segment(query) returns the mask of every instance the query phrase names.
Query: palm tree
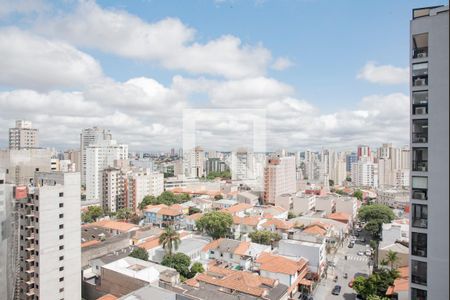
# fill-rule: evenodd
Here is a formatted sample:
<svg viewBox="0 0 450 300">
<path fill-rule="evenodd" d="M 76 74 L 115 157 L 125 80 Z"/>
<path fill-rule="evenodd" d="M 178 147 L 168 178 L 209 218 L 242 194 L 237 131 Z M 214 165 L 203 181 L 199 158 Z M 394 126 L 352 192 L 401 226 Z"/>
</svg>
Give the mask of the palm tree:
<svg viewBox="0 0 450 300">
<path fill-rule="evenodd" d="M 392 270 L 394 269 L 394 265 L 398 262 L 399 258 L 397 253 L 391 250 L 389 250 L 386 255 L 386 259 L 387 261 L 390 265 L 390 269 Z"/>
<path fill-rule="evenodd" d="M 159 239 L 159 244 L 166 250 L 169 255 L 172 255 L 172 249 L 173 249 L 177 250 L 180 243 L 180 237 L 179 233 L 175 231 L 173 227 L 169 226 L 164 231 L 160 236 Z"/>
</svg>

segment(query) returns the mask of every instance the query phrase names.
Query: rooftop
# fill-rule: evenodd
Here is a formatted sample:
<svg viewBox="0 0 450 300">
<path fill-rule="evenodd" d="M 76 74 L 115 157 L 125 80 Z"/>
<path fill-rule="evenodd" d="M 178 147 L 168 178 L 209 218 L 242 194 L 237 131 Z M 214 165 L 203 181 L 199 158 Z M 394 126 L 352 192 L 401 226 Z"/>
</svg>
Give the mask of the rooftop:
<svg viewBox="0 0 450 300">
<path fill-rule="evenodd" d="M 301 270 L 306 266 L 308 262 L 305 258 L 301 258 L 296 261 L 286 258 L 282 256 L 266 253 L 262 253 L 255 262 L 259 264 L 259 268 L 266 271 L 276 273 L 280 273 L 292 275 L 296 274 L 297 272 Z"/>
<path fill-rule="evenodd" d="M 138 230 L 140 227 L 137 225 L 130 223 L 123 222 L 110 220 L 103 220 L 88 224 L 82 226 L 84 230 L 86 228 L 99 227 L 106 228 L 112 230 L 116 230 L 122 232 L 127 232 L 135 230 Z"/>
</svg>

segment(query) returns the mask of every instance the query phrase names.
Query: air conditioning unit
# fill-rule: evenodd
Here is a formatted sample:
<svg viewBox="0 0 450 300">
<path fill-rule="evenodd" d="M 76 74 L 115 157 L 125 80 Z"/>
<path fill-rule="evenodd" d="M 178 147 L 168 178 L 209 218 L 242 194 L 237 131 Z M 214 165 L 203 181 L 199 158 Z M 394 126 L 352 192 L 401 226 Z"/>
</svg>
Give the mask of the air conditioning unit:
<svg viewBox="0 0 450 300">
<path fill-rule="evenodd" d="M 414 83 L 415 86 L 422 86 L 426 85 L 426 80 L 423 78 L 419 78 L 415 80 Z"/>
<path fill-rule="evenodd" d="M 415 110 L 415 114 L 422 115 L 427 113 L 426 110 L 426 108 L 424 107 L 417 107 Z"/>
<path fill-rule="evenodd" d="M 421 52 L 417 54 L 417 58 L 423 58 L 427 57 L 427 56 L 425 52 Z"/>
</svg>

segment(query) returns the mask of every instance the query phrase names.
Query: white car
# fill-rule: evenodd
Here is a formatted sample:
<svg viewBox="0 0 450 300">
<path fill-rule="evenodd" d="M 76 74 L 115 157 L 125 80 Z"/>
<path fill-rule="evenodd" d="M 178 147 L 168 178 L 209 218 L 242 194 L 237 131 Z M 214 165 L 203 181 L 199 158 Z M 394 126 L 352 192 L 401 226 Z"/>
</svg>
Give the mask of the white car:
<svg viewBox="0 0 450 300">
<path fill-rule="evenodd" d="M 364 254 L 364 252 L 362 251 L 358 251 L 357 254 L 359 256 L 363 256 Z"/>
<path fill-rule="evenodd" d="M 372 252 L 371 254 L 371 250 L 366 250 L 365 253 L 366 256 L 371 256 Z"/>
</svg>

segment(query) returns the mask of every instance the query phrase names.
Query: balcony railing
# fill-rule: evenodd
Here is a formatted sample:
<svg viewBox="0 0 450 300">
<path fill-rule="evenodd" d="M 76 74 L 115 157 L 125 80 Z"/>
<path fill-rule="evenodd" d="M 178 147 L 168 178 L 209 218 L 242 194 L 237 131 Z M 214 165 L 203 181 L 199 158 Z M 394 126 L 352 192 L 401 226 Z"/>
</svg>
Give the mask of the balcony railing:
<svg viewBox="0 0 450 300">
<path fill-rule="evenodd" d="M 423 189 L 413 189 L 412 194 L 412 198 L 418 200 L 427 200 L 427 190 Z"/>
<path fill-rule="evenodd" d="M 413 86 L 427 86 L 428 84 L 428 76 L 426 75 L 423 75 L 419 76 L 414 76 L 413 79 Z"/>
<path fill-rule="evenodd" d="M 423 228 L 427 228 L 428 223 L 428 219 L 425 217 L 418 218 L 414 217 L 413 216 L 412 226 L 414 227 Z"/>
<path fill-rule="evenodd" d="M 428 133 L 427 131 L 425 132 L 416 132 L 412 134 L 412 143 L 427 143 L 428 141 Z"/>
<path fill-rule="evenodd" d="M 413 163 L 413 167 L 412 165 L 413 171 L 426 172 L 428 171 L 428 161 L 426 160 L 414 160 Z"/>
</svg>

